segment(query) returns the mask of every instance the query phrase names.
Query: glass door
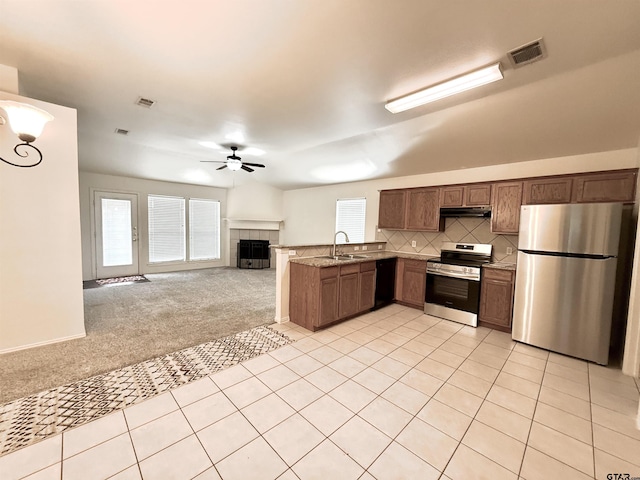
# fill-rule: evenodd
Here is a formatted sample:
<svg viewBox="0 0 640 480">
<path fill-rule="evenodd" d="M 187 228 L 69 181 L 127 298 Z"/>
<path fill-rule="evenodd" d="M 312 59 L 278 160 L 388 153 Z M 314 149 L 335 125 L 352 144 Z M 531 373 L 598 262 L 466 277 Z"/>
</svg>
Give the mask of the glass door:
<svg viewBox="0 0 640 480">
<path fill-rule="evenodd" d="M 95 218 L 97 272 L 97 278 L 105 278 L 134 275 L 138 274 L 138 250 L 137 246 L 138 234 L 137 211 L 137 195 L 105 192 L 95 192 L 94 202 Z"/>
</svg>

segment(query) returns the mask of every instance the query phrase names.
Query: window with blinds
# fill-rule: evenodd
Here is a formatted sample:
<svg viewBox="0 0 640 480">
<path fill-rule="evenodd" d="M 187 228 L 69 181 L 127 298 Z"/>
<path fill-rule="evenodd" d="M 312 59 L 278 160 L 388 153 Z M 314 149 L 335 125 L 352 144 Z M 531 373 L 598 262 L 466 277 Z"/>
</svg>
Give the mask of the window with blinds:
<svg viewBox="0 0 640 480">
<path fill-rule="evenodd" d="M 364 243 L 366 198 L 353 198 L 351 199 L 338 199 L 336 205 L 336 232 L 341 230 L 347 233 L 349 237 L 350 243 Z M 347 243 L 343 235 L 338 235 L 337 243 Z"/>
<path fill-rule="evenodd" d="M 186 257 L 185 238 L 185 199 L 183 198 L 149 195 L 148 200 L 149 230 L 149 263 L 177 261 L 185 261 Z"/>
<path fill-rule="evenodd" d="M 211 200 L 189 199 L 189 256 L 190 260 L 208 260 L 220 258 L 220 202 Z"/>
</svg>

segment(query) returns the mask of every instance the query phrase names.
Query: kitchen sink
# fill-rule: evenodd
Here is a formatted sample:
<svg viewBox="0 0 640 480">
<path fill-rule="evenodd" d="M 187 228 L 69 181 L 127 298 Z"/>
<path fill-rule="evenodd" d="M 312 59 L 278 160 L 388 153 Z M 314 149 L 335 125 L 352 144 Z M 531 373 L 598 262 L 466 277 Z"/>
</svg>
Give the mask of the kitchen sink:
<svg viewBox="0 0 640 480">
<path fill-rule="evenodd" d="M 369 258 L 368 256 L 364 255 L 340 255 L 332 256 L 329 255 L 325 256 L 319 256 L 315 258 L 319 258 L 337 260 L 347 260 L 360 259 Z"/>
</svg>

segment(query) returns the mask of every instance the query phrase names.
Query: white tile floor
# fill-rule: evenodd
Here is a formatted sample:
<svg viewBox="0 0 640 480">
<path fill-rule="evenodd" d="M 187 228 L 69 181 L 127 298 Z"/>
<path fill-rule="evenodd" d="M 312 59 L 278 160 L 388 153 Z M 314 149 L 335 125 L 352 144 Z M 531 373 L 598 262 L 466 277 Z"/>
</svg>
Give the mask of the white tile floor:
<svg viewBox="0 0 640 480">
<path fill-rule="evenodd" d="M 0 479 L 142 479 L 453 479 L 607 479 L 607 473 L 625 473 L 640 477 L 640 433 L 635 424 L 639 395 L 637 382 L 614 369 L 606 368 L 513 342 L 509 335 L 482 328 L 475 329 L 424 315 L 420 311 L 394 305 L 313 334 L 290 323 L 276 327 L 297 342 L 0 458 Z"/>
</svg>

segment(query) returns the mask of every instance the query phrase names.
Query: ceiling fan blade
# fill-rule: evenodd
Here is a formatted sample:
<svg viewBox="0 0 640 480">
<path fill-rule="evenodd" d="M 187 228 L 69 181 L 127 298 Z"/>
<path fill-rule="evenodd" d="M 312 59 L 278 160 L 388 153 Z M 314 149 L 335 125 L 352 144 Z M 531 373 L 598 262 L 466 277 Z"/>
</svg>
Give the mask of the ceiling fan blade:
<svg viewBox="0 0 640 480">
<path fill-rule="evenodd" d="M 202 163 L 223 163 L 227 164 L 226 163 L 225 161 L 218 161 L 204 160 L 199 161 Z"/>
<path fill-rule="evenodd" d="M 261 164 L 245 162 L 243 162 L 244 165 L 253 166 L 251 167 L 256 167 L 265 168 L 265 165 Z"/>
<path fill-rule="evenodd" d="M 246 164 L 244 164 L 240 167 L 244 170 L 249 172 L 253 172 L 254 170 L 254 169 L 247 167 Z"/>
<path fill-rule="evenodd" d="M 217 170 L 221 170 L 228 167 L 227 166 L 226 164 L 216 169 Z"/>
</svg>

